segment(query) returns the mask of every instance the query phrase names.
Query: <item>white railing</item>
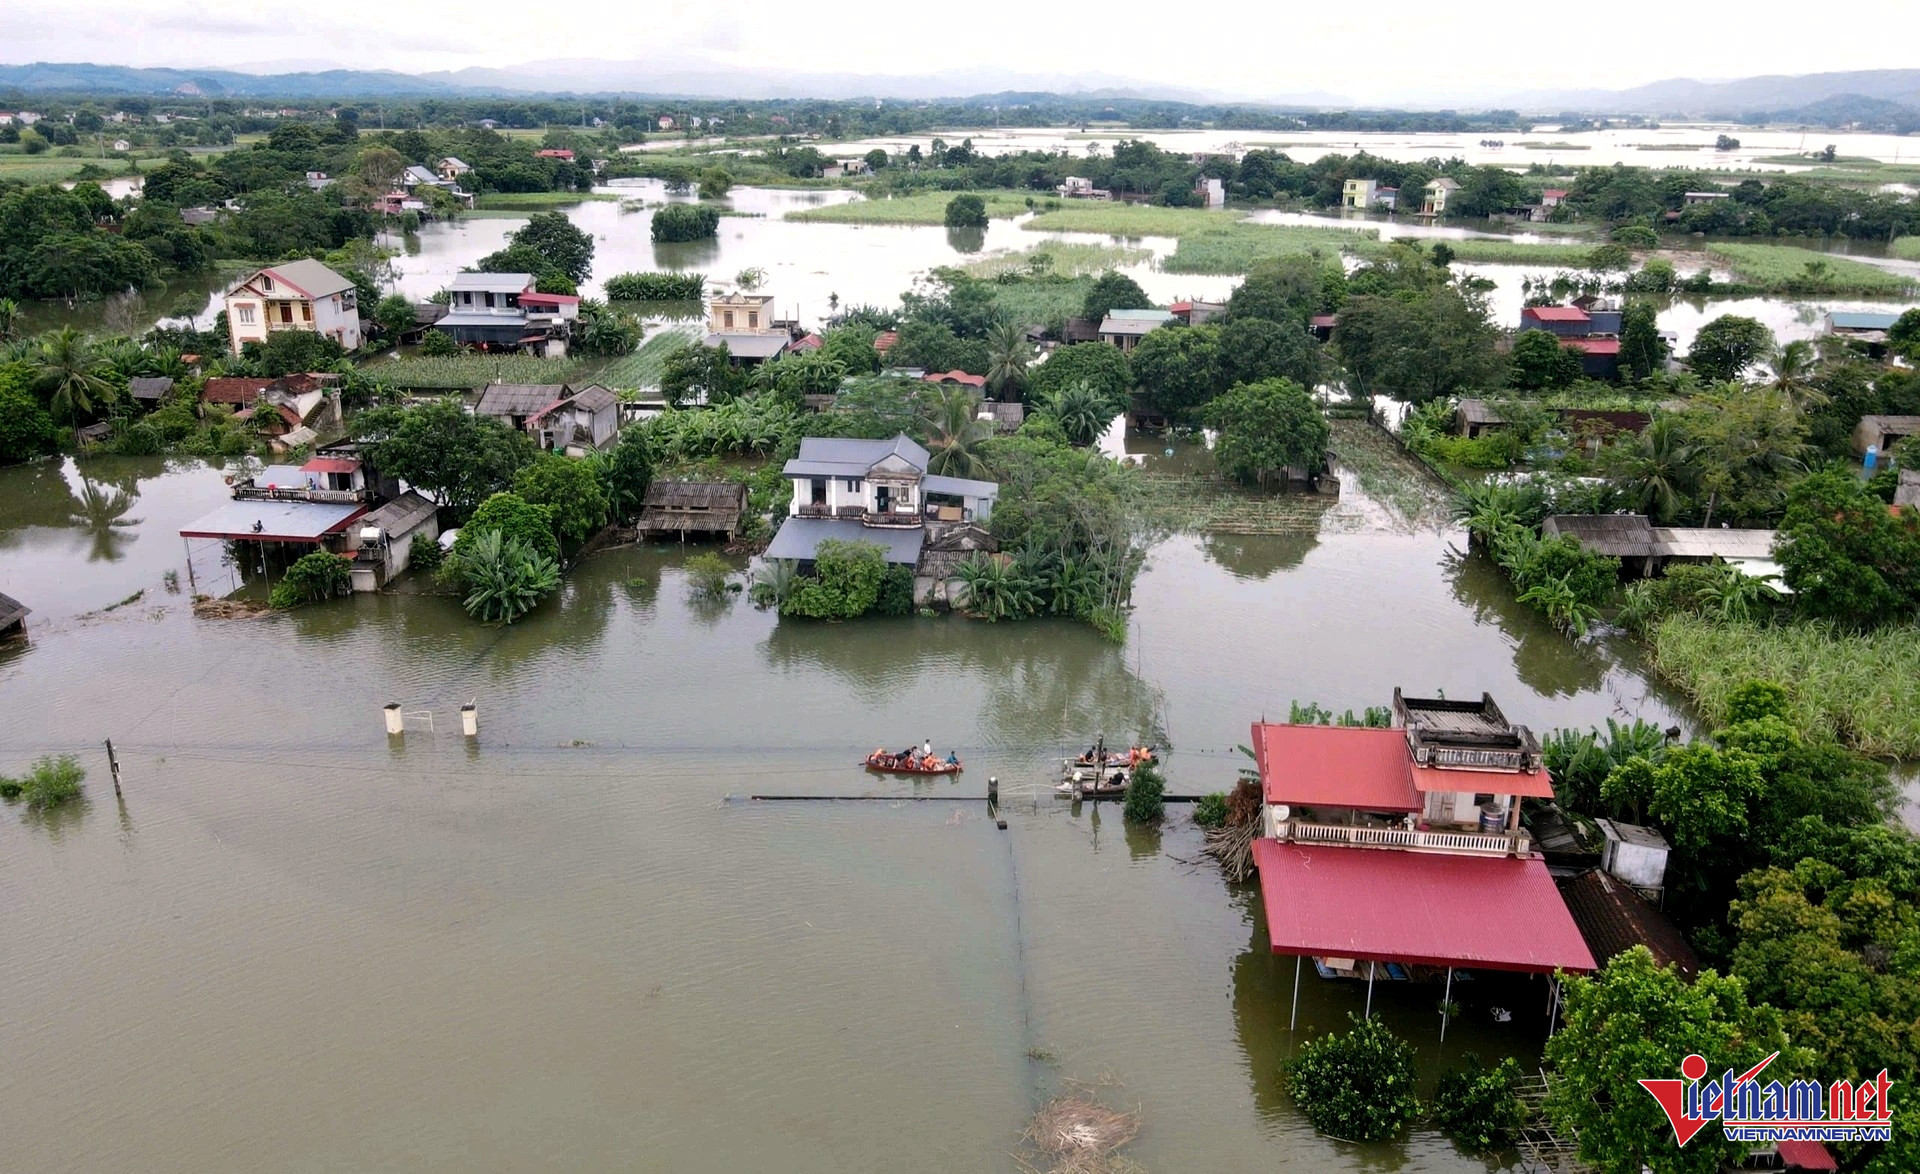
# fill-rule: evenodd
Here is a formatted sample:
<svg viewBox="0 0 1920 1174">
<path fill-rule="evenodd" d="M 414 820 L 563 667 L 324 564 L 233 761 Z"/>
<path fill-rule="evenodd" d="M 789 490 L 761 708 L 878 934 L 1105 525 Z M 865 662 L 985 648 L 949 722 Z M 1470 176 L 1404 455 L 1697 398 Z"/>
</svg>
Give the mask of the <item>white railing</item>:
<svg viewBox="0 0 1920 1174">
<path fill-rule="evenodd" d="M 1513 855 L 1526 856 L 1531 854 L 1530 835 L 1523 830 L 1510 833 L 1484 833 L 1460 831 L 1423 831 L 1407 829 L 1309 823 L 1289 820 L 1274 822 L 1275 837 L 1284 842 L 1500 856 Z"/>
<path fill-rule="evenodd" d="M 1430 763 L 1435 766 L 1452 766 L 1519 771 L 1524 768 L 1524 751 L 1503 749 L 1447 747 L 1435 746 L 1427 749 Z"/>
</svg>

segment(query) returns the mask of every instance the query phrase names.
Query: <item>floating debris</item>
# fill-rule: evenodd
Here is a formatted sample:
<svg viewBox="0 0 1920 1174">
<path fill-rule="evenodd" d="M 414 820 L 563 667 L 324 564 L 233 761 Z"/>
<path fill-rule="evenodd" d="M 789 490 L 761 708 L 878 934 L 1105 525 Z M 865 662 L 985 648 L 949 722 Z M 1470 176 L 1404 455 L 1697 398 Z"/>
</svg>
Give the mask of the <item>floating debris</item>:
<svg viewBox="0 0 1920 1174">
<path fill-rule="evenodd" d="M 1140 1129 L 1140 1115 L 1107 1108 L 1081 1090 L 1051 1099 L 1036 1114 L 1022 1138 L 1047 1165 L 1021 1158 L 1020 1163 L 1026 1170 L 1048 1174 L 1122 1174 L 1140 1169 L 1137 1164 L 1115 1153 L 1135 1137 Z"/>
</svg>

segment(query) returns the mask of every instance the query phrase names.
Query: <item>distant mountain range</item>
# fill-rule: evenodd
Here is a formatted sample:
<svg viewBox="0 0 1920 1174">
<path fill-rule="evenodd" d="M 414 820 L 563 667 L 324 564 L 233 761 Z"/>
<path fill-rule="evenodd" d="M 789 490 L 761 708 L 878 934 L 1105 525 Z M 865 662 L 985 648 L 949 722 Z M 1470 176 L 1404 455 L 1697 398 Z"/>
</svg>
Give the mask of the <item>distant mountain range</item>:
<svg viewBox="0 0 1920 1174">
<path fill-rule="evenodd" d="M 585 59 L 542 60 L 508 68 L 477 68 L 419 74 L 341 69 L 256 73 L 227 69 L 140 68 L 87 63 L 0 65 L 0 93 L 48 92 L 299 99 L 575 95 L 616 94 L 657 97 L 765 99 L 786 98 L 929 100 L 991 95 L 1143 100 L 1319 109 L 1353 109 L 1367 104 L 1323 92 L 1250 95 L 1183 89 L 1105 74 L 1024 75 L 992 70 L 956 70 L 907 76 L 749 71 L 695 58 L 663 64 Z M 1710 81 L 1674 79 L 1623 90 L 1575 89 L 1487 95 L 1472 101 L 1394 103 L 1397 109 L 1516 109 L 1539 114 L 1644 115 L 1664 118 L 1734 116 L 1759 112 L 1794 118 L 1807 112 L 1920 110 L 1920 70 L 1877 70 Z"/>
</svg>

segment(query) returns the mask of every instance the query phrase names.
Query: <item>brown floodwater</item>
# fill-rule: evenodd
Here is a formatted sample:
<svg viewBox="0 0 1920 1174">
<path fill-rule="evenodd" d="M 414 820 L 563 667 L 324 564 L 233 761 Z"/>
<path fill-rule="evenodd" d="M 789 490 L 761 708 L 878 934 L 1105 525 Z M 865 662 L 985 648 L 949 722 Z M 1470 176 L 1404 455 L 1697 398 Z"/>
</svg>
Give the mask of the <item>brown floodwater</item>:
<svg viewBox="0 0 1920 1174">
<path fill-rule="evenodd" d="M 789 1170 L 1001 1169 L 1037 1103 L 1072 1079 L 1103 1081 L 1107 1101 L 1143 1114 L 1133 1156 L 1151 1169 L 1486 1169 L 1425 1130 L 1396 1145 L 1356 1147 L 1315 1136 L 1279 1090 L 1294 967 L 1265 950 L 1258 892 L 1222 881 L 1181 807 L 1155 832 L 1124 827 L 1114 806 L 1075 806 L 1040 793 L 1053 760 L 1097 735 L 1158 739 L 1177 792 L 1230 786 L 1250 721 L 1313 699 L 1340 709 L 1384 703 L 1395 685 L 1465 697 L 1489 689 L 1513 716 L 1542 728 L 1622 717 L 1685 720 L 1615 648 L 1571 645 L 1541 625 L 1485 566 L 1457 558 L 1458 535 L 1392 524 L 1299 538 L 1173 537 L 1154 549 L 1126 646 L 1062 622 L 990 625 L 950 617 L 818 626 L 689 599 L 679 546 L 617 550 L 590 559 L 526 622 L 488 629 L 439 596 L 358 596 L 259 620 L 201 620 L 165 580 L 186 565 L 179 525 L 222 500 L 221 472 L 192 462 L 104 459 L 0 470 L 0 588 L 34 607 L 31 641 L 0 654 L 0 771 L 47 752 L 79 753 L 90 769 L 85 804 L 46 819 L 0 810 L 0 1126 L 12 1168 L 192 1171 L 223 1168 Z M 1540 984 L 1484 982 L 1440 1044 L 1434 988 L 1381 982 L 1372 1005 L 1418 1044 L 1427 1079 L 1466 1049 L 1534 1061 L 1543 1031 Z M 926 738 L 966 759 L 962 781 L 915 785 L 874 780 L 853 765 L 871 747 Z M 1300 1031 L 1340 1026 L 1366 992 L 1305 972 Z M 999 777 L 1012 810 L 1002 833 L 977 802 L 908 800 L 982 793 L 986 775 Z M 753 803 L 752 793 L 897 795 L 898 803 Z M 378 710 L 390 700 L 433 715 L 389 741 Z M 125 801 L 115 801 L 99 745 L 111 736 L 126 772 Z M 458 736 L 457 706 L 478 702 L 480 738 Z"/>
</svg>

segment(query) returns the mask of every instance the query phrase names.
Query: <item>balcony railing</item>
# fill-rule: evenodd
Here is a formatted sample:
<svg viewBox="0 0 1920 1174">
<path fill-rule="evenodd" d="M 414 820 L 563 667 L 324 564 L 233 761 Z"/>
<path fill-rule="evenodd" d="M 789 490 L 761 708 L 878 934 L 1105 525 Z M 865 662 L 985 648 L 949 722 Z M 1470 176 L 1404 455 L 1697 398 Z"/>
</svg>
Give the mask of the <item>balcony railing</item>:
<svg viewBox="0 0 1920 1174">
<path fill-rule="evenodd" d="M 272 500 L 295 501 L 336 504 L 356 504 L 371 501 L 371 495 L 368 490 L 337 490 L 317 488 L 287 487 L 270 488 L 261 486 L 240 485 L 233 488 L 234 497 L 239 500 Z"/>
<path fill-rule="evenodd" d="M 1463 831 L 1422 831 L 1397 828 L 1320 824 L 1289 820 L 1274 822 L 1275 837 L 1283 842 L 1495 856 L 1530 856 L 1532 839 L 1526 831 L 1483 833 Z"/>
<path fill-rule="evenodd" d="M 1424 764 L 1433 766 L 1518 771 L 1525 769 L 1525 751 L 1518 749 L 1475 748 L 1438 746 L 1418 746 L 1415 757 L 1421 757 L 1424 750 Z"/>
<path fill-rule="evenodd" d="M 870 527 L 887 527 L 916 528 L 922 525 L 922 517 L 917 509 L 909 507 L 883 511 L 866 510 L 862 517 L 863 524 Z"/>
<path fill-rule="evenodd" d="M 812 503 L 802 503 L 798 508 L 796 516 L 810 518 L 861 520 L 865 514 L 864 507 L 857 504 L 836 507 L 824 504 Z"/>
</svg>

